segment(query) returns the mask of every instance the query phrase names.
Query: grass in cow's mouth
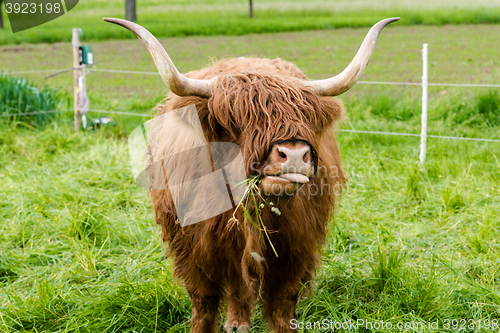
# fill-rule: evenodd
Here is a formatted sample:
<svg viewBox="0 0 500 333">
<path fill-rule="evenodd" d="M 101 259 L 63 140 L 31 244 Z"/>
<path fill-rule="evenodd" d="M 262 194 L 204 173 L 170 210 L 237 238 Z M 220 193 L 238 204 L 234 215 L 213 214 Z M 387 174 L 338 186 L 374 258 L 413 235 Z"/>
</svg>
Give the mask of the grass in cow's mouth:
<svg viewBox="0 0 500 333">
<path fill-rule="evenodd" d="M 273 231 L 268 230 L 262 219 L 261 211 L 267 204 L 273 213 L 280 215 L 282 214 L 277 207 L 274 207 L 274 202 L 269 202 L 262 196 L 259 188 L 259 184 L 261 180 L 261 176 L 252 176 L 239 185 L 247 184 L 244 195 L 237 206 L 233 215 L 229 222 L 239 222 L 236 217 L 236 213 L 240 207 L 244 214 L 244 221 L 250 223 L 262 233 L 265 235 L 276 257 L 278 257 L 278 254 L 270 238 L 269 233 Z M 253 213 L 251 208 L 251 207 L 253 208 Z"/>
</svg>

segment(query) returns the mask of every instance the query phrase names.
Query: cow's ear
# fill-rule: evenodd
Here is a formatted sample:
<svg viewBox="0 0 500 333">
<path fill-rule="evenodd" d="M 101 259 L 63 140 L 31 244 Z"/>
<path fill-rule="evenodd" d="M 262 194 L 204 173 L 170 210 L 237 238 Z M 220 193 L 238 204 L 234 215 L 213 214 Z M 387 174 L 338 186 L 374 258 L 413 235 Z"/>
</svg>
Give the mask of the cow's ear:
<svg viewBox="0 0 500 333">
<path fill-rule="evenodd" d="M 343 102 L 338 99 L 330 97 L 319 97 L 319 109 L 317 115 L 317 131 L 320 132 L 331 125 L 343 121 L 345 118 L 345 114 Z"/>
</svg>

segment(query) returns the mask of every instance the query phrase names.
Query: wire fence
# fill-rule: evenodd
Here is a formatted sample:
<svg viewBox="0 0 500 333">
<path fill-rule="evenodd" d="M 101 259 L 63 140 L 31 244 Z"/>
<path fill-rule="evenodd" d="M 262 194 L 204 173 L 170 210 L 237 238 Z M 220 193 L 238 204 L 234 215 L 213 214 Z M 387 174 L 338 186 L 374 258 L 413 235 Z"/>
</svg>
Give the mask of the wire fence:
<svg viewBox="0 0 500 333">
<path fill-rule="evenodd" d="M 45 69 L 43 70 L 32 70 L 22 71 L 4 72 L 0 72 L 0 74 L 9 75 L 28 74 L 44 73 L 49 72 L 55 72 L 60 71 L 65 69 Z"/>
<path fill-rule="evenodd" d="M 380 135 L 399 136 L 416 137 L 420 137 L 422 134 L 414 133 L 386 132 L 382 131 L 370 131 L 366 130 L 346 129 L 337 129 L 336 131 L 340 132 L 355 133 L 363 134 Z M 461 137 L 454 136 L 434 135 L 427 135 L 427 137 L 439 139 L 460 140 L 470 141 L 491 142 L 495 142 L 500 143 L 500 139 L 489 139 L 481 138 Z M 148 114 L 112 110 L 94 109 L 89 109 L 89 112 L 100 113 L 116 114 L 121 115 L 134 116 L 152 118 L 152 115 Z M 0 115 L 0 118 L 8 117 L 25 116 L 43 114 L 47 114 L 61 112 L 72 112 L 75 110 L 69 109 L 64 110 L 57 110 L 39 111 L 23 113 L 7 114 Z"/>
<path fill-rule="evenodd" d="M 357 130 L 351 129 L 353 130 L 345 129 L 337 129 L 337 131 L 342 132 L 359 133 L 364 134 L 383 135 L 402 136 L 417 137 L 421 137 L 421 134 L 415 133 L 405 133 L 391 132 L 373 131 Z M 440 139 L 461 140 L 472 141 L 495 142 L 499 142 L 500 144 L 500 139 L 487 139 L 479 138 L 461 137 L 451 136 L 431 135 L 427 135 L 427 137 Z"/>
<path fill-rule="evenodd" d="M 443 83 L 428 83 L 429 86 L 455 87 L 481 87 L 500 88 L 500 84 L 465 84 Z M 422 84 L 423 83 L 413 82 L 397 82 L 375 81 L 358 81 L 357 84 L 368 84 L 379 85 L 377 84 L 384 85 L 389 85 L 410 86 L 421 86 Z"/>
<path fill-rule="evenodd" d="M 71 109 L 67 109 L 65 110 L 53 110 L 37 111 L 21 113 L 4 114 L 0 115 L 0 117 L 5 118 L 9 117 L 24 116 L 55 113 L 60 112 L 73 112 L 75 111 Z M 146 114 L 136 113 L 120 111 L 110 110 L 93 109 L 89 109 L 88 112 L 105 113 L 116 114 L 133 116 L 150 117 L 150 118 L 153 116 Z"/>
<path fill-rule="evenodd" d="M 145 71 L 119 70 L 120 69 L 106 69 L 88 68 L 85 70 L 92 72 L 114 73 L 119 74 L 146 75 L 153 75 L 157 76 L 161 75 L 157 72 Z M 496 88 L 500 88 L 500 84 L 478 84 L 456 83 L 428 83 L 429 86 L 452 87 L 475 87 Z M 382 81 L 358 81 L 357 84 L 380 85 L 414 86 L 420 86 L 423 84 L 419 82 L 404 82 Z M 23 74 L 31 74 L 51 72 L 58 72 L 70 70 L 74 68 L 66 68 L 62 69 L 52 69 L 38 70 L 22 71 L 4 72 L 4 74 L 12 75 Z"/>
<path fill-rule="evenodd" d="M 61 112 L 68 111 L 66 110 L 47 110 L 43 111 L 37 111 L 21 113 L 16 113 L 0 114 L 0 118 L 12 118 L 18 116 L 25 116 L 34 115 L 47 114 Z M 69 110 L 72 111 L 74 110 Z"/>
<path fill-rule="evenodd" d="M 360 134 L 379 135 L 417 137 L 421 137 L 421 133 L 405 133 L 378 131 L 361 130 L 351 129 L 337 129 L 338 132 L 356 133 Z M 93 72 L 114 73 L 118 74 L 141 75 L 152 75 L 159 76 L 158 72 L 111 69 L 107 69 L 87 68 L 86 70 Z M 490 139 L 452 136 L 436 135 L 425 135 L 430 138 L 471 141 L 500 143 L 500 139 Z M 500 84 L 467 84 L 445 83 L 427 83 L 428 86 L 455 87 L 473 87 L 496 88 L 500 88 Z M 416 86 L 422 86 L 422 83 L 416 82 L 402 82 L 380 81 L 358 81 L 357 84 L 378 85 Z M 131 116 L 146 117 L 151 118 L 153 115 L 146 114 L 112 110 L 93 109 L 89 109 L 89 112 L 115 114 Z M 30 74 L 71 71 L 73 68 L 65 69 L 49 69 L 39 70 L 21 71 L 5 72 L 4 74 L 12 75 L 23 74 Z M 75 110 L 49 110 L 47 111 L 38 111 L 22 113 L 0 115 L 0 118 L 20 116 L 26 116 L 46 113 L 67 112 L 72 112 Z"/>
</svg>

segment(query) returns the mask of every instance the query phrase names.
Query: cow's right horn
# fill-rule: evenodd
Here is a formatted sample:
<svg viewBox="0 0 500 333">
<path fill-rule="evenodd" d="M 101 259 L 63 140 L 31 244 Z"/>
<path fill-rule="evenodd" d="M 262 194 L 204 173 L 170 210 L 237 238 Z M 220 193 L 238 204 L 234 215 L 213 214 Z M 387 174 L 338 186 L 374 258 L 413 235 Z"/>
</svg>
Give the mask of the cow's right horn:
<svg viewBox="0 0 500 333">
<path fill-rule="evenodd" d="M 370 59 L 375 47 L 378 36 L 385 26 L 391 23 L 399 20 L 399 16 L 395 18 L 388 18 L 379 22 L 372 27 L 365 38 L 357 53 L 346 69 L 334 77 L 328 79 L 312 81 L 306 81 L 305 84 L 315 90 L 319 95 L 326 96 L 337 96 L 349 90 L 358 80 L 364 71 Z"/>
<path fill-rule="evenodd" d="M 113 18 L 104 18 L 104 20 L 124 27 L 136 34 L 142 41 L 152 56 L 161 77 L 169 89 L 174 93 L 180 96 L 198 96 L 208 98 L 212 95 L 211 86 L 211 80 L 199 80 L 186 77 L 179 73 L 165 50 L 159 42 L 148 30 L 141 26 L 132 22 L 126 20 Z"/>
</svg>

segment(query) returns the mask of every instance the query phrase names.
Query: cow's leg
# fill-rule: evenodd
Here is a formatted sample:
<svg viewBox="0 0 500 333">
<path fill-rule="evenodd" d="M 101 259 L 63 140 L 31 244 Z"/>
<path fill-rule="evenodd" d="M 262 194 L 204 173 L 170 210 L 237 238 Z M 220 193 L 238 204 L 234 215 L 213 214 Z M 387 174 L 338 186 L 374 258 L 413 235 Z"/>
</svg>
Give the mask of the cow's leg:
<svg viewBox="0 0 500 333">
<path fill-rule="evenodd" d="M 289 285 L 279 289 L 274 292 L 268 292 L 264 298 L 264 316 L 268 321 L 274 332 L 281 333 L 296 332 L 292 329 L 291 320 L 294 318 L 298 295 L 300 288 L 295 288 Z M 291 288 L 287 290 L 290 286 Z"/>
<path fill-rule="evenodd" d="M 299 293 L 310 279 L 312 274 L 313 265 L 292 265 L 300 261 L 281 257 L 279 258 L 269 258 L 274 261 L 269 263 L 269 267 L 275 267 L 274 274 L 270 274 L 266 276 L 263 296 L 264 306 L 264 316 L 275 333 L 283 333 L 296 332 L 291 321 L 295 316 L 295 312 Z M 299 276 L 298 272 L 303 272 Z"/>
<path fill-rule="evenodd" d="M 190 292 L 189 294 L 191 299 L 192 307 L 191 333 L 215 333 L 218 322 L 219 314 L 218 310 L 221 297 L 220 295 L 205 295 L 195 292 Z"/>
<path fill-rule="evenodd" d="M 228 298 L 227 309 L 228 307 L 227 320 L 225 326 L 226 332 L 237 332 L 249 332 L 251 325 L 251 314 L 255 298 L 255 296 L 240 278 L 229 283 L 227 294 Z"/>
</svg>

